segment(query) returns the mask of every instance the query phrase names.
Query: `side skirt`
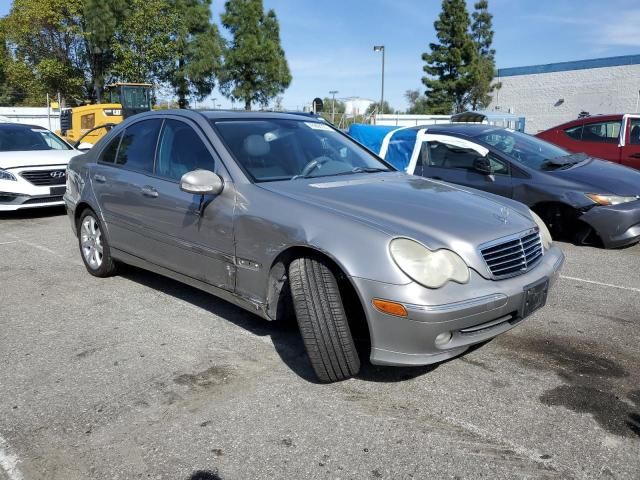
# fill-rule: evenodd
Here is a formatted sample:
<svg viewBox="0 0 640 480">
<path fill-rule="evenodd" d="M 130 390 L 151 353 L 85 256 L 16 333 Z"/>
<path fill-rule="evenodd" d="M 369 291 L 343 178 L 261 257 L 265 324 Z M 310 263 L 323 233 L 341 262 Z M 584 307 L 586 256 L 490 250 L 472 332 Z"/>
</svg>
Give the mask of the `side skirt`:
<svg viewBox="0 0 640 480">
<path fill-rule="evenodd" d="M 111 251 L 113 258 L 119 261 L 142 269 L 147 270 L 172 279 L 196 288 L 220 298 L 259 316 L 264 319 L 270 321 L 274 320 L 267 315 L 268 309 L 267 304 L 246 298 L 236 294 L 174 271 L 149 262 L 141 258 L 118 249 L 112 247 Z"/>
</svg>

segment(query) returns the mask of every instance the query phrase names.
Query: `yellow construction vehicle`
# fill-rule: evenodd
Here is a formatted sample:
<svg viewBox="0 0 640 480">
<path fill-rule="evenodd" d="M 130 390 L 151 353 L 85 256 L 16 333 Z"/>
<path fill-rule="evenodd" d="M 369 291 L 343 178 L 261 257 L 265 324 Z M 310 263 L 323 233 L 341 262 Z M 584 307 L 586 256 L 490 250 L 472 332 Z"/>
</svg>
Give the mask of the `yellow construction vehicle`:
<svg viewBox="0 0 640 480">
<path fill-rule="evenodd" d="M 101 138 L 115 125 L 133 115 L 151 110 L 152 85 L 145 83 L 122 83 L 105 85 L 105 103 L 85 105 L 61 110 L 59 134 L 69 142 L 77 146 L 83 144 L 94 144 Z"/>
</svg>

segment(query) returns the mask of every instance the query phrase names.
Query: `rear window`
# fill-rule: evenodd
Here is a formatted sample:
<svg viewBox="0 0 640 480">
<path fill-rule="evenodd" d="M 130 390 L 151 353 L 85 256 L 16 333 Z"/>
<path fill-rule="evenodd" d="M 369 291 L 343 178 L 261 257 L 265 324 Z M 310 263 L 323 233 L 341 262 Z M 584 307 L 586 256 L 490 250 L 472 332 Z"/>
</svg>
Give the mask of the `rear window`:
<svg viewBox="0 0 640 480">
<path fill-rule="evenodd" d="M 32 126 L 22 125 L 2 125 L 0 128 L 0 151 L 31 151 L 54 150 L 72 150 L 69 145 L 50 131 L 46 129 Z"/>
</svg>

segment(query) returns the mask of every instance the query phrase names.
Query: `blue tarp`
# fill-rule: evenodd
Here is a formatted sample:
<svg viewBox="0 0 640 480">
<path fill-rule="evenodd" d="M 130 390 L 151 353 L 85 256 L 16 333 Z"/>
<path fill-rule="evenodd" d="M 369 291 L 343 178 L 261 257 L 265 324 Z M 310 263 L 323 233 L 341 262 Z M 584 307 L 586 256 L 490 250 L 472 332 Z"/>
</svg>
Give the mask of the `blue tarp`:
<svg viewBox="0 0 640 480">
<path fill-rule="evenodd" d="M 418 129 L 412 128 L 402 128 L 395 126 L 381 126 L 358 124 L 352 124 L 349 129 L 349 135 L 360 143 L 379 155 L 385 136 L 390 132 L 394 132 L 391 137 L 389 143 L 384 159 L 400 170 L 406 171 L 415 145 Z"/>
</svg>

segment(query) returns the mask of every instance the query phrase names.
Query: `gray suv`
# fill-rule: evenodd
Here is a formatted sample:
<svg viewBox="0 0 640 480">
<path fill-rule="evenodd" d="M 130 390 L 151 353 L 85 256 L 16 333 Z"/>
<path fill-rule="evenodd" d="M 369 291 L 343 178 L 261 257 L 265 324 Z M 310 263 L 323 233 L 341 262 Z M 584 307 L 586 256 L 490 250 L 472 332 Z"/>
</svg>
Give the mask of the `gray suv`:
<svg viewBox="0 0 640 480">
<path fill-rule="evenodd" d="M 119 262 L 136 265 L 210 292 L 268 320 L 282 320 L 290 314 L 296 317 L 309 358 L 319 380 L 327 382 L 348 378 L 359 372 L 360 360 L 353 333 L 361 322 L 371 363 L 387 365 L 424 365 L 448 359 L 509 329 L 542 306 L 565 258 L 541 221 L 523 204 L 485 193 L 401 173 L 339 131 L 317 119 L 291 114 L 194 111 L 149 112 L 130 118 L 112 130 L 91 151 L 71 161 L 64 200 L 88 273 L 100 277 L 114 274 Z"/>
</svg>

